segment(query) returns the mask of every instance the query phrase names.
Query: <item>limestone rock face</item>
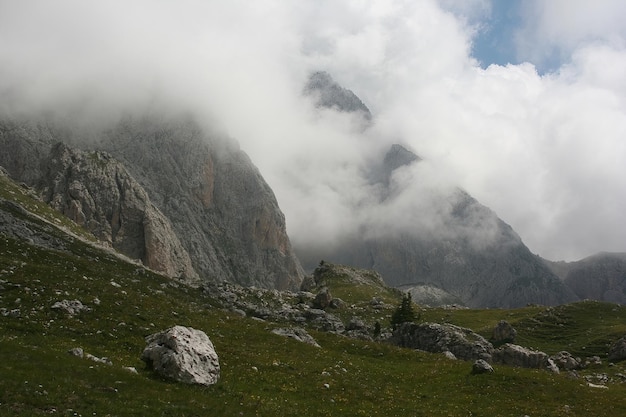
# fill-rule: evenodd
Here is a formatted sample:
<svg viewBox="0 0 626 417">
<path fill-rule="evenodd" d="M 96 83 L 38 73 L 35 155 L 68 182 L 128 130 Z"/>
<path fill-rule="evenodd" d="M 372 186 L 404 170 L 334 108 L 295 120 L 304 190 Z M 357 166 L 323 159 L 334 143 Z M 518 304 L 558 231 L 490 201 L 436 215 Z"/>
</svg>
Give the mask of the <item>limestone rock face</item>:
<svg viewBox="0 0 626 417">
<path fill-rule="evenodd" d="M 279 207 L 273 192 L 245 153 L 241 151 L 231 138 L 202 128 L 191 119 L 162 119 L 147 117 L 142 119 L 129 119 L 122 122 L 102 137 L 97 146 L 110 153 L 123 162 L 128 169 L 147 191 L 155 205 L 171 220 L 174 229 L 191 257 L 194 268 L 205 280 L 224 281 L 263 288 L 298 289 L 303 277 L 303 271 L 292 249 L 286 230 L 285 218 Z"/>
<path fill-rule="evenodd" d="M 162 332 L 145 337 L 147 345 L 142 354 L 141 359 L 152 369 L 163 376 L 183 383 L 192 384 L 211 385 L 216 383 L 220 376 L 219 358 L 210 339 L 203 331 L 181 326 L 175 326 Z"/>
<path fill-rule="evenodd" d="M 389 341 L 393 344 L 403 347 L 413 348 L 435 353 L 441 353 L 449 350 L 456 358 L 464 360 L 474 360 L 481 359 L 490 361 L 493 351 L 493 346 L 485 339 L 481 336 L 468 329 L 449 324 L 425 323 L 420 324 L 410 323 L 403 323 L 394 331 L 392 336 Z"/>
<path fill-rule="evenodd" d="M 298 289 L 304 273 L 292 249 L 286 230 L 285 220 L 272 191 L 249 159 L 230 138 L 201 128 L 192 120 L 184 118 L 161 118 L 155 117 L 126 118 L 108 129 L 84 132 L 31 122 L 9 122 L 0 120 L 0 148 L 7 151 L 0 154 L 0 166 L 4 166 L 13 178 L 35 187 L 45 201 L 129 257 L 138 259 L 151 268 L 170 276 L 183 278 L 194 284 L 200 280 L 216 282 L 223 281 L 269 289 Z M 82 139 L 83 134 L 91 137 L 89 141 Z"/>
<path fill-rule="evenodd" d="M 558 262 L 544 261 L 565 283 L 581 299 L 590 299 L 615 303 L 626 305 L 626 253 L 612 253 L 604 252 L 573 262 Z"/>
</svg>

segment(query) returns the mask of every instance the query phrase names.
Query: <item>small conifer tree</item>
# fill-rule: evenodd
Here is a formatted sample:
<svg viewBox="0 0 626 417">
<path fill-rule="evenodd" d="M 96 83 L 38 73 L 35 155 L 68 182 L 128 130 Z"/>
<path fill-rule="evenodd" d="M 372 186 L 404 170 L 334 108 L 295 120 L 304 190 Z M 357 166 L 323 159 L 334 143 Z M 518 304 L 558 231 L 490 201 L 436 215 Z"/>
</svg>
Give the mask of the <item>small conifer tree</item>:
<svg viewBox="0 0 626 417">
<path fill-rule="evenodd" d="M 409 291 L 403 297 L 400 305 L 396 309 L 392 315 L 391 320 L 391 325 L 394 331 L 399 324 L 406 322 L 412 322 L 419 318 L 416 314 L 413 305 L 411 294 Z"/>
</svg>

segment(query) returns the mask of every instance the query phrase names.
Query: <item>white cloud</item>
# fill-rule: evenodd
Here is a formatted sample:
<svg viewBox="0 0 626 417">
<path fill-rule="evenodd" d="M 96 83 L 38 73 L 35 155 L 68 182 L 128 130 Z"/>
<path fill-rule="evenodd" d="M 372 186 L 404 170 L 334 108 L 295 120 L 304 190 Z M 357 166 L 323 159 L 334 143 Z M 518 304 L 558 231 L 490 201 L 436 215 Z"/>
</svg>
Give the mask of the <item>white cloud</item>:
<svg viewBox="0 0 626 417">
<path fill-rule="evenodd" d="M 8 1 L 0 3 L 0 110 L 52 109 L 62 113 L 114 114 L 157 102 L 175 108 L 192 108 L 204 119 L 217 120 L 241 144 L 274 189 L 287 218 L 289 232 L 295 241 L 317 240 L 357 228 L 363 219 L 398 218 L 425 203 L 418 198 L 425 188 L 459 184 L 514 227 L 534 252 L 555 259 L 574 259 L 602 250 L 626 251 L 623 215 L 626 211 L 626 176 L 622 175 L 626 152 L 626 81 L 624 13 L 622 2 L 534 2 L 527 12 L 527 20 L 518 40 L 523 56 L 545 60 L 556 50 L 568 54 L 567 64 L 542 77 L 532 64 L 481 69 L 469 54 L 475 26 L 492 11 L 488 2 L 477 1 L 460 8 L 447 1 L 402 2 L 318 1 L 154 1 L 85 3 L 85 1 Z M 428 162 L 400 178 L 408 191 L 391 206 L 369 208 L 375 191 L 361 173 L 365 166 L 393 142 L 406 143 Z M 354 91 L 373 112 L 376 123 L 362 135 L 349 115 L 317 110 L 301 93 L 308 71 L 327 70 L 345 87 Z"/>
</svg>

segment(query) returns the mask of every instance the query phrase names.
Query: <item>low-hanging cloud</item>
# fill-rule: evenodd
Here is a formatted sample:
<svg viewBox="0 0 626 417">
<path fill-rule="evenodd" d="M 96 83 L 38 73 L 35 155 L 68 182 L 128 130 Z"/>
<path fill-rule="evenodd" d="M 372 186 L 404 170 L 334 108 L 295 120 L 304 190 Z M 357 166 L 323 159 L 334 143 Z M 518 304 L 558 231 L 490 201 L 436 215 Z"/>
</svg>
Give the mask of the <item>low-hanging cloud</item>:
<svg viewBox="0 0 626 417">
<path fill-rule="evenodd" d="M 218 124 L 242 145 L 274 190 L 287 219 L 288 230 L 294 242 L 320 242 L 359 228 L 364 222 L 386 227 L 382 220 L 410 218 L 409 211 L 419 209 L 425 190 L 459 185 L 511 224 L 533 251 L 551 259 L 576 259 L 602 250 L 625 251 L 626 176 L 622 175 L 626 154 L 626 97 L 624 32 L 612 23 L 626 18 L 621 2 L 602 2 L 597 24 L 585 28 L 581 37 L 571 22 L 543 2 L 535 2 L 525 15 L 532 16 L 519 31 L 519 51 L 526 59 L 543 59 L 547 52 L 530 46 L 547 45 L 567 56 L 556 72 L 540 75 L 532 63 L 481 68 L 471 54 L 473 37 L 491 9 L 488 1 L 477 0 L 460 9 L 447 1 L 396 2 L 272 1 L 140 1 L 130 2 L 36 1 L 0 2 L 0 112 L 11 115 L 54 114 L 64 118 L 113 120 L 123 113 L 154 107 L 176 111 L 193 111 L 202 122 Z M 356 93 L 372 111 L 375 123 L 365 132 L 355 128 L 354 115 L 316 108 L 312 99 L 301 94 L 309 72 L 327 70 L 340 84 Z M 403 197 L 385 206 L 376 203 L 376 185 L 368 181 L 367 169 L 392 143 L 401 142 L 424 158 L 422 167 L 409 169 L 397 178 L 405 189 Z M 569 3 L 563 9 L 572 14 L 589 6 Z"/>
</svg>

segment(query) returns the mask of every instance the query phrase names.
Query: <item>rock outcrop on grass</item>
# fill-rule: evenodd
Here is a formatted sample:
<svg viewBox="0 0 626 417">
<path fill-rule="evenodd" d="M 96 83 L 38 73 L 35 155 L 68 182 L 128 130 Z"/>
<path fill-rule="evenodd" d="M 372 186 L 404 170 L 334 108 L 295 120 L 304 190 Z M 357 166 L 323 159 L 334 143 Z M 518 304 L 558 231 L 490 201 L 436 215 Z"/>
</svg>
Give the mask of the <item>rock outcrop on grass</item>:
<svg viewBox="0 0 626 417">
<path fill-rule="evenodd" d="M 435 353 L 439 353 L 450 351 L 456 358 L 464 360 L 475 360 L 482 359 L 487 361 L 491 361 L 493 350 L 493 346 L 486 339 L 469 329 L 449 324 L 425 323 L 418 324 L 410 322 L 406 322 L 398 326 L 389 340 L 392 344 L 399 346 L 417 349 Z"/>
<path fill-rule="evenodd" d="M 547 368 L 549 356 L 546 353 L 529 349 L 515 344 L 506 343 L 493 352 L 493 362 L 511 366 L 527 368 Z"/>
<path fill-rule="evenodd" d="M 140 358 L 146 363 L 148 367 L 164 377 L 180 382 L 191 384 L 211 385 L 216 383 L 220 376 L 220 366 L 218 356 L 210 339 L 203 331 L 183 326 L 175 326 L 164 331 L 146 337 L 147 345 Z"/>
</svg>

